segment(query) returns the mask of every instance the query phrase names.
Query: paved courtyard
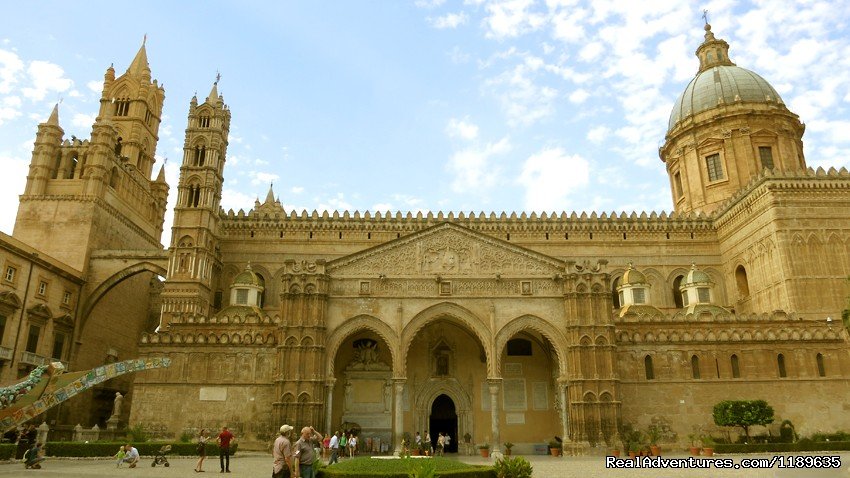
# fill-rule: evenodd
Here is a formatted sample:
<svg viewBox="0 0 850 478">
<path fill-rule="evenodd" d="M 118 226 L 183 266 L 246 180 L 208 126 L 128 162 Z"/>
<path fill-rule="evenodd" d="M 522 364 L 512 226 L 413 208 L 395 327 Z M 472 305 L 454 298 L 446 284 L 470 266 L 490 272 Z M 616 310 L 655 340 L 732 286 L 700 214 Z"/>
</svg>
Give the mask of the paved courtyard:
<svg viewBox="0 0 850 478">
<path fill-rule="evenodd" d="M 706 469 L 606 469 L 604 457 L 591 456 L 558 458 L 546 456 L 525 456 L 533 465 L 535 478 L 580 478 L 609 477 L 759 477 L 819 477 L 850 477 L 850 452 L 829 454 L 841 458 L 841 469 L 823 470 L 793 469 L 788 468 L 720 470 L 714 468 Z M 48 459 L 41 470 L 25 470 L 21 463 L 0 463 L 0 476 L 18 477 L 27 476 L 88 478 L 104 476 L 115 477 L 178 477 L 219 475 L 218 460 L 208 460 L 205 464 L 206 474 L 202 475 L 192 472 L 196 459 L 174 457 L 170 458 L 170 467 L 151 467 L 151 458 L 145 457 L 136 469 L 123 468 L 117 469 L 112 461 L 102 460 Z M 230 478 L 242 477 L 247 478 L 268 477 L 271 473 L 271 456 L 264 454 L 244 451 L 232 460 Z M 732 464 L 739 464 L 743 458 L 772 458 L 777 455 L 767 454 L 763 455 L 732 455 L 715 457 L 732 459 Z M 461 461 L 474 464 L 490 463 L 491 460 L 478 457 L 451 456 Z M 689 458 L 684 455 L 669 455 L 665 458 Z M 793 455 L 782 454 L 783 459 Z M 806 454 L 807 458 L 818 455 Z"/>
</svg>

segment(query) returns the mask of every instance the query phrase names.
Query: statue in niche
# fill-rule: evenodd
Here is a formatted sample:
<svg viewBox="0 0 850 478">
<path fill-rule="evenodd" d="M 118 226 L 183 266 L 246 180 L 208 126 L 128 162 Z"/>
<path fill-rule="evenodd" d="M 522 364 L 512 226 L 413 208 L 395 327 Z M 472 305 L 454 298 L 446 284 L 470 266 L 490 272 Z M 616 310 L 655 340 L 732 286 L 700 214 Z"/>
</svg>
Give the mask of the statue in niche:
<svg viewBox="0 0 850 478">
<path fill-rule="evenodd" d="M 361 339 L 354 342 L 355 356 L 348 369 L 353 370 L 388 370 L 389 366 L 380 361 L 378 355 L 378 342 L 372 339 Z"/>
<path fill-rule="evenodd" d="M 352 384 L 350 381 L 346 381 L 344 385 L 344 392 L 345 402 L 346 408 L 351 408 L 353 399 L 352 392 Z"/>
<path fill-rule="evenodd" d="M 449 373 L 449 359 L 447 354 L 440 354 L 437 358 L 436 363 L 437 367 L 436 368 L 436 375 L 441 376 L 447 376 Z"/>
<path fill-rule="evenodd" d="M 120 392 L 116 392 L 113 407 L 112 417 L 119 417 L 122 412 L 123 400 L 123 396 Z"/>
</svg>

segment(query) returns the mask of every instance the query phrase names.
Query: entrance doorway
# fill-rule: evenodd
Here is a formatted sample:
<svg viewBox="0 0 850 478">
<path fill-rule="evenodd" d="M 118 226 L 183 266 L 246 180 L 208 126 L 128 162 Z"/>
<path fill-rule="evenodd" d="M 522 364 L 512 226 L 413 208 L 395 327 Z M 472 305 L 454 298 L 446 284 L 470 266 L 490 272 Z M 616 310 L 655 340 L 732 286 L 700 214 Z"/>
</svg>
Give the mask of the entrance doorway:
<svg viewBox="0 0 850 478">
<path fill-rule="evenodd" d="M 458 419 L 454 402 L 448 395 L 441 394 L 433 402 L 429 419 L 429 430 L 432 442 L 435 448 L 439 433 L 448 434 L 451 438 L 449 446 L 445 448 L 444 453 L 456 453 L 458 445 Z"/>
</svg>

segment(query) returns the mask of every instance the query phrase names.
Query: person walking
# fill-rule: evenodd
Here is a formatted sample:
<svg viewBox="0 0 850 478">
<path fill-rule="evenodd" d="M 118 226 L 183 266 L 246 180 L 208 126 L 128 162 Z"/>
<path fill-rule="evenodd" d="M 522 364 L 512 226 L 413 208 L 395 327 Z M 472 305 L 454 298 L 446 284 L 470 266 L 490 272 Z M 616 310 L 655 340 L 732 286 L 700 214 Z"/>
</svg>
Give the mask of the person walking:
<svg viewBox="0 0 850 478">
<path fill-rule="evenodd" d="M 195 472 L 203 472 L 203 463 L 206 457 L 206 445 L 209 439 L 206 429 L 201 429 L 198 437 L 197 452 L 199 456 L 195 469 Z"/>
<path fill-rule="evenodd" d="M 292 446 L 290 440 L 290 433 L 294 428 L 286 423 L 279 428 L 280 434 L 275 441 L 272 449 L 274 460 L 272 478 L 290 478 L 292 470 Z"/>
<path fill-rule="evenodd" d="M 325 434 L 325 436 L 322 442 L 322 449 L 323 457 L 324 461 L 329 459 L 330 448 L 329 443 L 330 445 L 330 436 L 329 434 Z"/>
<path fill-rule="evenodd" d="M 444 448 L 443 446 L 444 452 L 449 450 L 451 442 L 451 438 L 448 432 L 447 434 L 444 434 Z"/>
<path fill-rule="evenodd" d="M 292 456 L 294 464 L 293 469 L 292 478 L 314 478 L 314 474 L 313 463 L 316 458 L 312 440 L 321 440 L 321 435 L 311 426 L 304 426 L 301 431 L 301 435 L 298 441 L 294 444 Z"/>
<path fill-rule="evenodd" d="M 339 438 L 340 432 L 336 431 L 330 439 L 329 445 L 330 451 L 330 459 L 328 465 L 335 464 L 333 463 L 338 463 L 339 446 L 340 440 Z"/>
<path fill-rule="evenodd" d="M 220 473 L 230 473 L 229 467 L 230 455 L 230 448 L 231 442 L 235 440 L 235 436 L 230 432 L 226 426 L 223 426 L 221 432 L 217 437 L 216 441 L 219 446 L 220 468 L 221 468 Z"/>
</svg>

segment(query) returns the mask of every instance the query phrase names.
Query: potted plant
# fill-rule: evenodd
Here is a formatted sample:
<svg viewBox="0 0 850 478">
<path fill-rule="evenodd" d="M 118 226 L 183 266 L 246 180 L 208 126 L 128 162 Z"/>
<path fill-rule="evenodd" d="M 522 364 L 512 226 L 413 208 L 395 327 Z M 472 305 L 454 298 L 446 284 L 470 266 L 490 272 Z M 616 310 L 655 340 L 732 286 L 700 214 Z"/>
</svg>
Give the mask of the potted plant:
<svg viewBox="0 0 850 478">
<path fill-rule="evenodd" d="M 651 456 L 660 456 L 660 448 L 657 443 L 661 439 L 662 435 L 662 431 L 661 427 L 656 424 L 651 424 L 648 428 L 646 433 L 649 441 L 650 449 Z"/>
<path fill-rule="evenodd" d="M 558 440 L 551 440 L 548 444 L 549 449 L 552 456 L 559 456 L 561 455 L 562 447 L 562 443 L 557 441 Z"/>
<path fill-rule="evenodd" d="M 635 457 L 641 452 L 644 439 L 643 433 L 638 430 L 636 430 L 630 425 L 623 426 L 622 434 L 625 451 L 629 453 L 630 459 Z"/>
<path fill-rule="evenodd" d="M 511 450 L 514 445 L 514 444 L 510 442 L 506 442 L 503 444 L 504 448 L 504 455 L 507 456 L 511 456 Z"/>
<path fill-rule="evenodd" d="M 488 443 L 484 443 L 477 446 L 482 457 L 486 458 L 489 457 L 489 450 L 490 446 Z"/>
<path fill-rule="evenodd" d="M 431 442 L 429 441 L 423 441 L 422 443 L 422 447 L 421 454 L 425 456 L 430 456 L 431 452 Z"/>
<path fill-rule="evenodd" d="M 628 449 L 629 458 L 633 459 L 639 456 L 641 452 L 642 448 L 640 443 L 638 442 L 631 442 L 629 445 L 629 451 Z"/>
<path fill-rule="evenodd" d="M 688 435 L 690 442 L 690 446 L 689 451 L 692 456 L 700 456 L 700 448 L 698 444 L 698 435 L 694 433 Z"/>
<path fill-rule="evenodd" d="M 703 452 L 705 456 L 713 456 L 713 445 L 717 442 L 709 435 L 702 435 L 701 440 L 703 447 Z"/>
</svg>

